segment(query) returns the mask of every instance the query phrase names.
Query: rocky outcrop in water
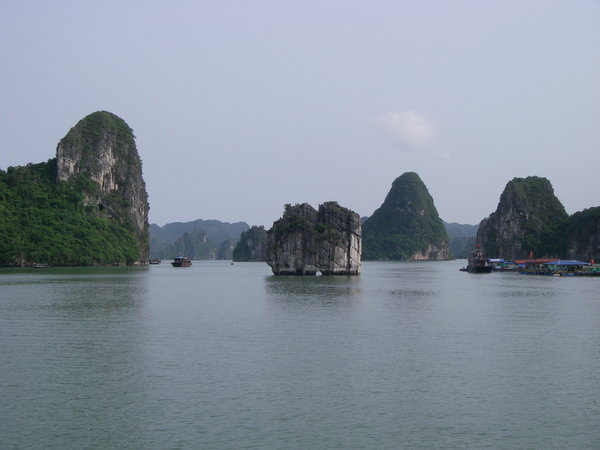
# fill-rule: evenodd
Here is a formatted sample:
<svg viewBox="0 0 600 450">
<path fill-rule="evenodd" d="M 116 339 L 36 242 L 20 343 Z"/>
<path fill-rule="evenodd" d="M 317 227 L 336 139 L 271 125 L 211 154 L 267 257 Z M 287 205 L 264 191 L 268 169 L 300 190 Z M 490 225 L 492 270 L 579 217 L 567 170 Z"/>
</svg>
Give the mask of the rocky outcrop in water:
<svg viewBox="0 0 600 450">
<path fill-rule="evenodd" d="M 267 232 L 263 226 L 252 226 L 249 230 L 242 232 L 240 239 L 233 252 L 233 261 L 265 261 L 266 257 L 267 239 Z"/>
<path fill-rule="evenodd" d="M 395 180 L 383 203 L 363 225 L 364 251 L 363 260 L 446 260 L 450 258 L 449 243 L 448 235 L 443 223 L 438 214 L 433 201 L 425 185 L 417 174 L 413 172 L 409 172 L 402 175 Z"/>
<path fill-rule="evenodd" d="M 267 233 L 267 250 L 266 261 L 275 275 L 313 275 L 320 271 L 323 275 L 356 275 L 360 274 L 361 258 L 361 229 L 360 218 L 358 214 L 333 202 L 325 202 L 316 210 L 309 204 L 286 205 L 282 218 L 273 223 L 273 227 Z"/>
<path fill-rule="evenodd" d="M 554 254 L 560 251 L 557 239 L 562 240 L 565 236 L 555 235 L 555 230 L 565 222 L 568 217 L 562 204 L 556 196 L 549 180 L 539 177 L 529 177 L 525 178 L 514 178 L 506 186 L 501 196 L 496 211 L 487 218 L 481 221 L 477 235 L 477 240 L 488 257 L 501 257 L 506 259 L 525 258 L 533 251 L 535 257 L 552 256 L 563 256 Z"/>
<path fill-rule="evenodd" d="M 147 262 L 149 254 L 148 213 L 149 209 L 148 198 L 142 174 L 142 163 L 137 151 L 133 131 L 122 119 L 109 112 L 101 111 L 89 115 L 77 123 L 59 143 L 56 152 L 58 181 L 68 181 L 79 186 L 84 197 L 84 203 L 90 212 L 95 211 L 99 216 L 116 220 L 134 232 L 137 240 L 140 244 L 139 260 L 134 262 Z"/>
</svg>

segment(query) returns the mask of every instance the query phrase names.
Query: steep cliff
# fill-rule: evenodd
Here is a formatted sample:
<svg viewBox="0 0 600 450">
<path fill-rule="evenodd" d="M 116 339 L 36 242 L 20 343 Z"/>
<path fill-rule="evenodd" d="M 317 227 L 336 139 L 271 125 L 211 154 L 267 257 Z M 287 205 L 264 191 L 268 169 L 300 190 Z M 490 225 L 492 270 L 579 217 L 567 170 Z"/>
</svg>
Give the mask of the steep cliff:
<svg viewBox="0 0 600 450">
<path fill-rule="evenodd" d="M 134 135 L 130 127 L 120 118 L 109 112 L 101 111 L 89 115 L 77 123 L 59 143 L 57 147 L 57 177 L 59 181 L 76 182 L 81 185 L 84 196 L 84 203 L 89 211 L 94 211 L 99 215 L 119 222 L 134 232 L 137 240 L 141 243 L 138 263 L 148 261 L 149 251 L 148 214 L 149 208 L 148 200 L 142 173 L 142 164 L 136 148 Z"/>
<path fill-rule="evenodd" d="M 563 221 L 546 228 L 540 240 L 539 246 L 533 249 L 536 256 L 543 257 L 556 257 L 564 259 L 571 259 L 585 261 L 595 260 L 596 262 L 600 262 L 600 207 L 593 207 L 573 214 Z"/>
<path fill-rule="evenodd" d="M 594 207 L 576 213 L 569 217 L 562 226 L 558 227 L 558 231 L 554 240 L 560 242 L 560 256 L 564 255 L 568 259 L 574 259 L 584 261 L 590 261 L 594 259 L 596 263 L 600 263 L 600 207 Z M 562 235 L 564 239 L 556 239 L 561 237 Z"/>
<path fill-rule="evenodd" d="M 363 260 L 446 260 L 450 258 L 449 243 L 448 237 L 445 227 L 436 210 L 433 200 L 424 184 L 418 175 L 412 171 L 402 175 L 395 180 L 383 203 L 363 225 L 364 250 L 363 255 Z"/>
<path fill-rule="evenodd" d="M 233 260 L 233 252 L 236 246 L 236 242 L 228 239 L 224 241 L 219 245 L 216 256 L 216 260 Z"/>
<path fill-rule="evenodd" d="M 145 263 L 148 259 L 148 246 L 147 223 L 148 203 L 139 159 L 131 130 L 121 119 L 109 113 L 94 113 L 78 123 L 57 146 L 57 157 L 42 163 L 0 170 L 0 265 L 29 265 L 35 262 L 44 262 L 53 265 L 96 265 Z"/>
<path fill-rule="evenodd" d="M 554 232 L 568 217 L 562 204 L 555 195 L 550 181 L 545 178 L 531 176 L 526 178 L 513 178 L 506 186 L 500 198 L 496 211 L 487 218 L 481 221 L 477 235 L 477 241 L 481 246 L 486 254 L 491 257 L 502 257 L 506 259 L 526 258 L 532 251 L 536 257 L 549 256 L 557 250 L 552 250 Z"/>
<path fill-rule="evenodd" d="M 239 241 L 233 252 L 233 261 L 265 261 L 266 257 L 267 239 L 267 232 L 263 226 L 252 226 L 250 229 L 242 233 Z"/>
<path fill-rule="evenodd" d="M 326 202 L 316 210 L 308 204 L 286 205 L 283 217 L 274 223 L 272 228 L 267 232 L 267 251 L 266 260 L 275 275 L 313 275 L 320 271 L 323 275 L 358 275 L 360 271 L 361 245 L 361 228 L 359 214 L 342 207 L 335 202 Z"/>
<path fill-rule="evenodd" d="M 201 229 L 197 229 L 191 232 L 186 232 L 181 236 L 175 240 L 171 250 L 172 257 L 179 255 L 184 255 L 192 259 L 201 260 L 215 260 L 217 255 L 217 250 L 213 243 L 208 238 L 205 232 Z"/>
</svg>

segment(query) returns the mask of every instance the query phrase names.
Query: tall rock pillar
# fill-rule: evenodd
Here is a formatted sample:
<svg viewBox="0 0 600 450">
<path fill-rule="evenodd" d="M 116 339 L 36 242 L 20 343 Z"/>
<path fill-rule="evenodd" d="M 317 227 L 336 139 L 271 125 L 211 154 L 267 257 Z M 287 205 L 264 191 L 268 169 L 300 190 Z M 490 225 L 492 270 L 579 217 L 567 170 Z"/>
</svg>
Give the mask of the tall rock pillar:
<svg viewBox="0 0 600 450">
<path fill-rule="evenodd" d="M 266 261 L 275 275 L 313 275 L 320 271 L 323 275 L 360 275 L 361 259 L 361 231 L 360 218 L 358 214 L 333 202 L 327 202 L 320 206 L 318 211 L 306 203 L 293 206 L 286 205 L 283 217 L 274 223 L 272 228 L 267 233 L 267 254 Z"/>
<path fill-rule="evenodd" d="M 128 261 L 128 263 L 146 263 L 149 258 L 149 234 L 148 215 L 149 209 L 148 198 L 142 174 L 142 163 L 137 151 L 133 131 L 122 119 L 111 113 L 103 111 L 91 114 L 79 121 L 59 143 L 57 147 L 57 172 L 58 181 L 69 181 L 81 184 L 85 205 L 97 214 L 119 222 L 126 229 L 130 230 L 139 244 L 139 257 L 137 261 Z"/>
</svg>

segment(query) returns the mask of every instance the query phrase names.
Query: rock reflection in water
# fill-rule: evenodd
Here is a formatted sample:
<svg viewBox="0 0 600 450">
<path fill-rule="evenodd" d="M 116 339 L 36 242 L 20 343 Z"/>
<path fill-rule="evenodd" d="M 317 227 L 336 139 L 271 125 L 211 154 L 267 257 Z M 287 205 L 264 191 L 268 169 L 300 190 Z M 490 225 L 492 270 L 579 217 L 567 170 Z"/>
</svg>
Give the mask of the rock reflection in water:
<svg viewBox="0 0 600 450">
<path fill-rule="evenodd" d="M 269 298 L 276 302 L 289 304 L 322 306 L 323 307 L 348 305 L 357 302 L 361 293 L 360 284 L 360 279 L 352 276 L 326 276 L 314 277 L 310 276 L 300 277 L 274 276 L 265 278 L 265 288 Z"/>
</svg>

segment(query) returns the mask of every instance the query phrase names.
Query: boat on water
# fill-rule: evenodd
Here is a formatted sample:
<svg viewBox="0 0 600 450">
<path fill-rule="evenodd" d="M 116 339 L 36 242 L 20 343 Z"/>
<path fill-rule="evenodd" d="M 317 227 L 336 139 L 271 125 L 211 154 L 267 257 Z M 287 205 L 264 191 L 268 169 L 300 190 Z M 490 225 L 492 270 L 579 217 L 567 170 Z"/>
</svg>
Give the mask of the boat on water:
<svg viewBox="0 0 600 450">
<path fill-rule="evenodd" d="M 48 268 L 49 266 L 49 264 L 47 263 L 33 263 L 32 266 L 34 268 Z"/>
<path fill-rule="evenodd" d="M 161 263 L 161 259 L 159 258 L 149 259 L 149 264 L 156 265 L 160 264 Z"/>
<path fill-rule="evenodd" d="M 175 267 L 188 267 L 192 265 L 192 263 L 190 259 L 184 256 L 177 256 L 179 257 L 175 257 L 173 262 L 171 262 L 172 266 Z"/>
<path fill-rule="evenodd" d="M 493 265 L 489 263 L 488 258 L 486 258 L 481 248 L 478 244 L 477 246 L 469 257 L 467 266 L 460 270 L 472 273 L 490 273 L 493 269 Z"/>
</svg>

